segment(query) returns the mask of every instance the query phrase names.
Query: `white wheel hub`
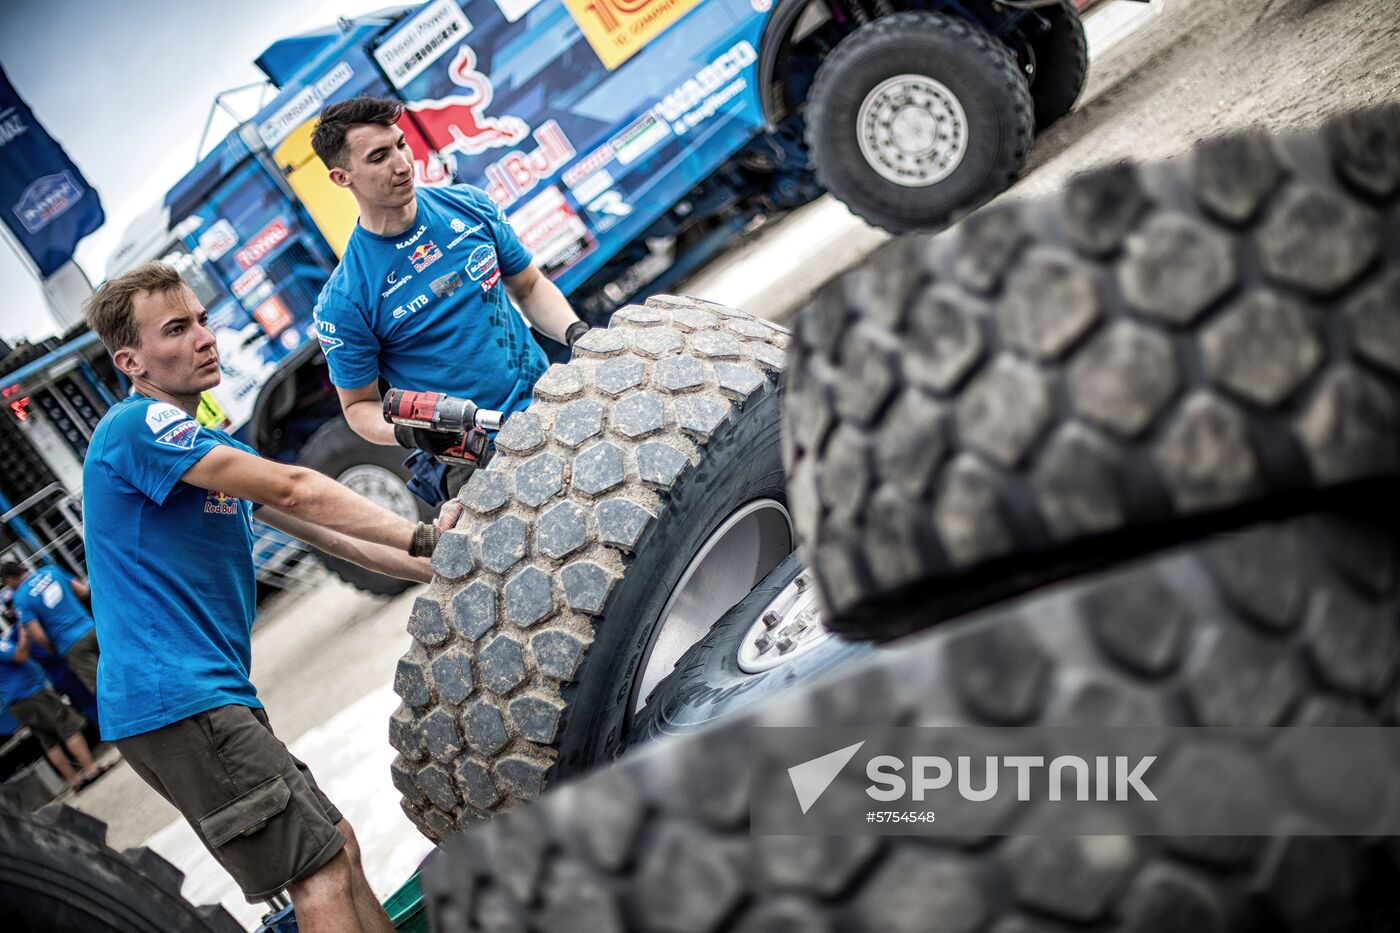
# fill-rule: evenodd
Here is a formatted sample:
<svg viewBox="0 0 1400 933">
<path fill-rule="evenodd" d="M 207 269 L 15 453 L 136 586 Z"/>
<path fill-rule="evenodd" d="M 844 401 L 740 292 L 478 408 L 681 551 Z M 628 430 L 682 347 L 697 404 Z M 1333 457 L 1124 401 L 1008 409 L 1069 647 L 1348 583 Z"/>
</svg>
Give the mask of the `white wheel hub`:
<svg viewBox="0 0 1400 933">
<path fill-rule="evenodd" d="M 404 480 L 387 468 L 371 464 L 363 464 L 349 468 L 337 477 L 340 483 L 400 516 L 415 521 L 420 517 L 416 498 L 408 488 Z"/>
<path fill-rule="evenodd" d="M 968 142 L 967 117 L 959 101 L 945 85 L 925 75 L 903 74 L 886 79 L 869 92 L 859 108 L 856 127 L 857 139 L 862 156 L 875 172 L 887 181 L 909 188 L 927 187 L 942 181 L 956 169 L 966 154 Z"/>
<path fill-rule="evenodd" d="M 804 571 L 796 577 L 779 593 L 745 635 L 738 650 L 737 664 L 745 673 L 756 674 L 775 668 L 809 652 L 829 639 L 832 633 L 822 624 L 814 587 Z"/>
</svg>

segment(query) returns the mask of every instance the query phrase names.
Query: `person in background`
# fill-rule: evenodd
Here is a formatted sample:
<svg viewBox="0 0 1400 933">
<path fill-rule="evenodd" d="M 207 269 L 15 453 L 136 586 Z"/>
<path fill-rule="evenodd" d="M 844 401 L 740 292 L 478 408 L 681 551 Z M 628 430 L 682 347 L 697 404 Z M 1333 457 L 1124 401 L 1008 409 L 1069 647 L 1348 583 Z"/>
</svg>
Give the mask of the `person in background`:
<svg viewBox="0 0 1400 933">
<path fill-rule="evenodd" d="M 30 658 L 31 644 L 28 629 L 17 625 L 8 628 L 0 639 L 0 705 L 7 706 L 16 720 L 28 727 L 44 749 L 47 758 L 72 790 L 77 790 L 100 774 L 83 733 L 84 719 L 63 701 L 49 684 L 41 667 Z M 81 770 L 75 770 L 67 755 L 72 755 Z"/>
<path fill-rule="evenodd" d="M 0 582 L 14 591 L 13 605 L 20 624 L 26 627 L 32 640 L 52 653 L 57 654 L 90 692 L 96 694 L 99 650 L 94 619 L 85 603 L 90 600 L 90 591 L 86 584 L 55 567 L 49 566 L 31 571 L 16 562 L 8 561 L 0 565 Z"/>
</svg>

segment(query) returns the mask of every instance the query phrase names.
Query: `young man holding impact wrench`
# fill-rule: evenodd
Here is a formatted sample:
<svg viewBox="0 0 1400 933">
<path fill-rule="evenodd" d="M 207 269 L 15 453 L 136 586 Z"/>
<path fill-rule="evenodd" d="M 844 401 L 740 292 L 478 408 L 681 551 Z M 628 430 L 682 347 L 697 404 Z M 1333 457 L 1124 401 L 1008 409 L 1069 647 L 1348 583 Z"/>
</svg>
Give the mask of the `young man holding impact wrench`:
<svg viewBox="0 0 1400 933">
<path fill-rule="evenodd" d="M 86 305 L 87 320 L 135 391 L 108 410 L 94 432 L 84 464 L 85 545 L 99 642 L 98 703 L 103 737 L 115 741 L 131 768 L 183 814 L 200 839 L 253 903 L 289 892 L 302 931 L 389 931 L 393 928 L 365 878 L 353 829 L 319 788 L 309 771 L 275 736 L 249 677 L 255 600 L 252 515 L 317 547 L 381 573 L 423 582 L 431 580 L 429 558 L 441 532 L 453 526 L 461 506 L 449 505 L 434 527 L 399 517 L 315 471 L 263 459 L 230 436 L 195 421 L 201 392 L 220 383 L 218 348 L 204 308 L 173 267 L 152 262 L 103 285 Z"/>
<path fill-rule="evenodd" d="M 570 347 L 589 327 L 580 321 L 559 289 L 541 273 L 501 212 L 484 191 L 469 185 L 416 189 L 412 155 L 398 122 L 404 107 L 394 100 L 358 98 L 325 107 L 314 131 L 311 145 L 328 169 L 330 179 L 353 194 L 361 214 L 338 267 L 322 291 L 316 310 L 317 333 L 347 421 L 356 434 L 375 444 L 405 446 L 419 451 L 405 461 L 415 475 L 409 488 L 432 505 L 452 496 L 444 460 L 470 467 L 486 453 L 485 433 L 427 417 L 401 417 L 400 412 L 433 408 L 444 394 L 508 416 L 525 408 L 548 362 L 525 321 L 547 336 Z M 405 405 L 383 403 L 379 378 L 407 394 Z M 462 471 L 454 471 L 455 486 L 464 479 Z M 512 299 L 526 320 L 511 307 Z"/>
</svg>

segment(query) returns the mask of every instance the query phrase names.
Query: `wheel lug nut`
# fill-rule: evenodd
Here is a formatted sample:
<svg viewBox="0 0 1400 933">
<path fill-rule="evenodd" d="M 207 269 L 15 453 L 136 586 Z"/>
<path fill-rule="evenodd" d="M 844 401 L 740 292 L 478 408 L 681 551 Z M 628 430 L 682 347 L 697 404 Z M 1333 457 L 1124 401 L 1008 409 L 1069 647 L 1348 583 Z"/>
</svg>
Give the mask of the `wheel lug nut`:
<svg viewBox="0 0 1400 933">
<path fill-rule="evenodd" d="M 767 633 L 763 633 L 755 640 L 754 644 L 759 653 L 766 652 L 773 643 L 773 639 Z"/>
<path fill-rule="evenodd" d="M 798 575 L 795 579 L 795 585 L 799 591 L 805 590 L 809 582 L 805 575 Z"/>
<path fill-rule="evenodd" d="M 777 612 L 773 610 L 767 610 L 762 617 L 762 621 L 766 627 L 770 629 L 779 624 L 781 618 Z"/>
<path fill-rule="evenodd" d="M 776 644 L 780 653 L 786 653 L 791 650 L 792 650 L 795 644 L 791 637 L 783 636 L 777 640 Z"/>
</svg>

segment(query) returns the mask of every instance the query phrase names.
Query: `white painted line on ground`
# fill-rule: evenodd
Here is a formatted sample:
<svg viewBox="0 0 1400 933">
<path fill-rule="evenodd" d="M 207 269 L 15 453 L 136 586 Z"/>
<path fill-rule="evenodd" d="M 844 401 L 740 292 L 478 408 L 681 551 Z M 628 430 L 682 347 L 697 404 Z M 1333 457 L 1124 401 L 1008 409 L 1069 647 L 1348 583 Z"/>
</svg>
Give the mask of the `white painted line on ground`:
<svg viewBox="0 0 1400 933">
<path fill-rule="evenodd" d="M 367 877 L 381 901 L 403 884 L 433 847 L 413 826 L 399 809 L 400 794 L 390 781 L 389 768 L 395 754 L 386 737 L 388 720 L 400 702 L 389 685 L 381 686 L 289 745 L 292 752 L 309 766 L 326 795 L 340 808 L 360 840 Z M 175 865 L 184 866 L 186 877 L 182 892 L 194 904 L 222 903 L 249 930 L 257 926 L 267 906 L 248 904 L 232 880 L 205 849 L 185 821 L 176 820 L 152 836 L 146 844 Z"/>
</svg>

